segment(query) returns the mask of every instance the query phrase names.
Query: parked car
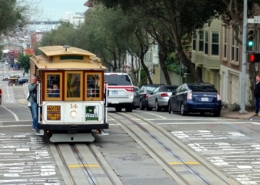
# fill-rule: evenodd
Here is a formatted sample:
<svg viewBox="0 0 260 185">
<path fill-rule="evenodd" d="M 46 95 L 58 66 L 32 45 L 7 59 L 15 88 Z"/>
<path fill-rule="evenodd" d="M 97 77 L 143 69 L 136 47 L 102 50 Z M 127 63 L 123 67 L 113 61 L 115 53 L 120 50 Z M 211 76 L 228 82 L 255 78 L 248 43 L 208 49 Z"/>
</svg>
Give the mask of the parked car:
<svg viewBox="0 0 260 185">
<path fill-rule="evenodd" d="M 134 91 L 134 87 L 131 80 L 130 76 L 126 73 L 105 73 L 104 76 L 106 82 L 107 80 L 108 84 L 108 107 L 115 107 L 115 110 L 119 112 L 120 111 L 121 111 L 124 107 L 127 112 L 132 112 L 133 106 L 132 108 L 133 103 Z"/>
<path fill-rule="evenodd" d="M 170 97 L 168 105 L 168 110 L 170 114 L 173 111 L 179 111 L 183 116 L 190 112 L 198 112 L 202 115 L 206 112 L 211 112 L 216 116 L 220 116 L 221 110 L 221 98 L 214 86 L 214 85 L 206 83 L 194 84 L 190 83 L 186 83 L 181 85 L 173 92 L 171 97 Z"/>
<path fill-rule="evenodd" d="M 18 81 L 18 85 L 23 85 L 24 83 L 28 83 L 29 79 L 27 78 L 19 78 Z"/>
<path fill-rule="evenodd" d="M 19 79 L 21 77 L 17 74 L 13 74 L 9 77 L 14 77 Z"/>
<path fill-rule="evenodd" d="M 148 109 L 150 109 L 154 108 L 158 111 L 160 111 L 162 107 L 163 108 L 168 108 L 168 104 L 169 98 L 172 94 L 172 92 L 179 86 L 175 85 L 163 85 L 154 89 L 153 93 L 152 91 L 151 93 L 147 100 L 148 104 Z"/>
<path fill-rule="evenodd" d="M 2 81 L 3 80 L 4 81 L 8 81 L 9 77 L 9 74 L 4 74 L 3 77 Z"/>
<path fill-rule="evenodd" d="M 134 97 L 134 101 L 133 103 L 134 107 L 139 107 L 141 111 L 142 109 L 143 111 L 146 107 L 147 109 L 147 99 L 151 92 L 157 87 L 161 86 L 161 84 L 147 84 L 149 85 L 144 85 L 140 88 L 138 92 L 135 93 Z"/>
<path fill-rule="evenodd" d="M 134 93 L 138 92 L 139 91 L 139 87 L 135 86 L 134 87 Z"/>
</svg>

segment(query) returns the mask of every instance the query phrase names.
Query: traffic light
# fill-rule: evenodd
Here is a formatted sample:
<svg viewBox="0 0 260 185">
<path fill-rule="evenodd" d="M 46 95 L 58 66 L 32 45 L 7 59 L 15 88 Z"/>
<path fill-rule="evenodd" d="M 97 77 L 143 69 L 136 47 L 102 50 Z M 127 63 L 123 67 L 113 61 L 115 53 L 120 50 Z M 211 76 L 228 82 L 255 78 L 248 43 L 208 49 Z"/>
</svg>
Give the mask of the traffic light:
<svg viewBox="0 0 260 185">
<path fill-rule="evenodd" d="M 252 63 L 256 63 L 260 62 L 260 53 L 252 53 L 250 54 L 249 55 L 249 62 Z"/>
<path fill-rule="evenodd" d="M 248 31 L 247 40 L 247 44 L 250 48 L 251 47 L 254 45 L 254 39 L 255 31 L 253 29 L 249 29 Z"/>
</svg>

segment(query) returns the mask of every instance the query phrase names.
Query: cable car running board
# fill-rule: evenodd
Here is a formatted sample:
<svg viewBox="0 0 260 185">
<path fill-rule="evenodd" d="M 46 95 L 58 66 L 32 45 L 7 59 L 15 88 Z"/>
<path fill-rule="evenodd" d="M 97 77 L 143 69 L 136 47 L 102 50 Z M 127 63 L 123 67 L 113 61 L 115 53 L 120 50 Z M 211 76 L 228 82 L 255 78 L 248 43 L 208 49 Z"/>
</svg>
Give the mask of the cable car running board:
<svg viewBox="0 0 260 185">
<path fill-rule="evenodd" d="M 51 140 L 49 141 L 53 143 L 60 142 L 58 143 L 63 142 L 93 142 L 95 139 L 92 134 L 93 133 L 84 133 L 68 134 L 69 133 L 63 134 L 57 133 L 53 133 L 49 140 Z"/>
</svg>

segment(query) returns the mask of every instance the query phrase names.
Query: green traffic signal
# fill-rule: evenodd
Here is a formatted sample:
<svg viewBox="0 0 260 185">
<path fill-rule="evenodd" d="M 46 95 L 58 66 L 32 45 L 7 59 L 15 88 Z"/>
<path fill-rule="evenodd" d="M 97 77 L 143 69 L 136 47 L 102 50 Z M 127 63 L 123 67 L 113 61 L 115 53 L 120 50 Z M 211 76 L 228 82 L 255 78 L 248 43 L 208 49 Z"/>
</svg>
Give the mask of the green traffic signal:
<svg viewBox="0 0 260 185">
<path fill-rule="evenodd" d="M 249 29 L 247 33 L 247 44 L 250 48 L 251 47 L 254 45 L 254 35 L 255 33 L 253 29 Z"/>
<path fill-rule="evenodd" d="M 254 45 L 254 42 L 252 41 L 248 41 L 248 46 L 250 47 Z"/>
</svg>

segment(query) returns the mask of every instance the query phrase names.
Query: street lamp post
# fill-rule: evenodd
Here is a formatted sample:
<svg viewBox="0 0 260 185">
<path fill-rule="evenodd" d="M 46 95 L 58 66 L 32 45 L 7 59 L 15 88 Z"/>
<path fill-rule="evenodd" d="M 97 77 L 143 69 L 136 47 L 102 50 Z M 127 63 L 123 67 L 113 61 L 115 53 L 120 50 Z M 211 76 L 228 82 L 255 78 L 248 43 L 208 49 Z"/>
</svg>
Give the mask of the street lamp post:
<svg viewBox="0 0 260 185">
<path fill-rule="evenodd" d="M 240 96 L 241 94 L 240 109 L 240 113 L 247 113 L 245 109 L 246 95 L 246 61 L 247 50 L 246 47 L 246 42 L 247 24 L 247 0 L 244 0 L 243 20 L 243 30 L 242 51 L 242 59 L 241 63 L 242 67 L 241 76 L 241 85 L 240 89 L 241 91 Z"/>
</svg>

